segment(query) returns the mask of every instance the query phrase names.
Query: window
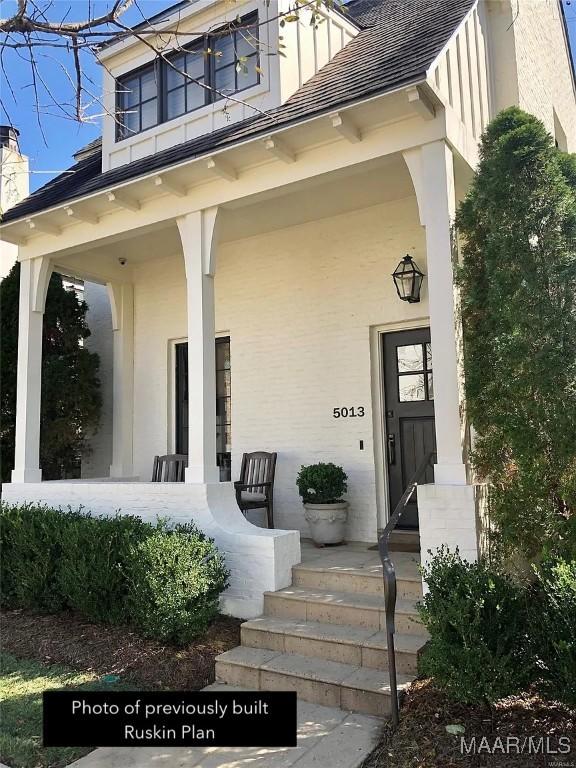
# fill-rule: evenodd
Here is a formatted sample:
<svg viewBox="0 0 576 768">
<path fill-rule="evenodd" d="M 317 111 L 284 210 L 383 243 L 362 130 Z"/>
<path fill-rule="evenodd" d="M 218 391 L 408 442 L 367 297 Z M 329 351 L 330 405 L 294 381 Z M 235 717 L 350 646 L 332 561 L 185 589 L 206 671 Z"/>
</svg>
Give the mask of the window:
<svg viewBox="0 0 576 768">
<path fill-rule="evenodd" d="M 118 138 L 124 138 L 157 125 L 159 121 L 158 106 L 158 87 L 157 66 L 153 64 L 118 80 L 118 127 L 117 132 Z"/>
<path fill-rule="evenodd" d="M 173 55 L 168 61 L 160 59 L 154 63 L 118 79 L 117 113 L 118 117 L 117 140 L 123 139 L 243 90 L 259 83 L 258 14 L 254 13 L 243 18 L 236 24 L 207 36 Z"/>
<path fill-rule="evenodd" d="M 230 481 L 231 477 L 231 377 L 230 354 L 230 337 L 219 337 L 215 341 L 216 375 L 216 463 L 219 468 L 221 481 Z M 182 454 L 188 454 L 188 346 L 186 342 L 176 344 L 175 348 L 176 356 L 176 379 L 175 383 L 176 409 L 176 452 Z"/>
<path fill-rule="evenodd" d="M 239 29 L 228 30 L 224 35 L 214 35 L 211 46 L 215 52 L 213 86 L 223 94 L 214 93 L 214 100 L 252 86 L 259 82 L 257 41 L 258 37 L 257 14 L 243 20 Z"/>
<path fill-rule="evenodd" d="M 190 51 L 180 54 L 170 59 L 170 64 L 165 64 L 166 68 L 166 120 L 170 120 L 204 105 L 206 101 L 207 89 L 201 86 L 205 81 L 206 58 L 204 44 L 194 46 Z M 183 73 L 187 74 L 193 81 L 186 77 Z"/>
<path fill-rule="evenodd" d="M 423 344 L 397 346 L 398 396 L 399 402 L 434 400 L 431 346 L 428 342 Z"/>
</svg>

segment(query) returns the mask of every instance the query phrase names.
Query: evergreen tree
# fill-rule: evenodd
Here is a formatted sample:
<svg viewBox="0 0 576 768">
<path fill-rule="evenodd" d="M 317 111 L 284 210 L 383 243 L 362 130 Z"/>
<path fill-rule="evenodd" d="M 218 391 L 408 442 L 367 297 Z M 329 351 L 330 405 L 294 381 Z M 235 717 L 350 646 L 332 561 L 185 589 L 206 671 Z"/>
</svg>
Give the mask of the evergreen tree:
<svg viewBox="0 0 576 768">
<path fill-rule="evenodd" d="M 80 458 L 87 451 L 86 433 L 97 428 L 101 406 L 100 383 L 98 377 L 99 357 L 82 346 L 82 342 L 91 334 L 85 320 L 87 304 L 79 300 L 74 292 L 64 288 L 61 275 L 53 274 L 48 287 L 43 329 L 43 348 L 40 459 L 44 479 L 55 479 L 77 475 Z M 16 405 L 16 388 L 20 267 L 18 262 L 0 285 L 1 327 L 0 359 L 2 374 L 0 401 L 1 475 L 3 481 L 8 481 L 14 464 Z"/>
<path fill-rule="evenodd" d="M 515 107 L 502 111 L 489 125 L 482 139 L 479 167 L 469 193 L 458 210 L 456 225 L 463 244 L 459 278 L 462 294 L 467 405 L 470 420 L 477 434 L 473 458 L 479 477 L 490 484 L 491 514 L 499 532 L 498 538 L 506 554 L 517 552 L 532 561 L 547 552 L 563 551 L 575 556 L 576 510 L 576 157 L 560 152 L 540 121 Z"/>
</svg>

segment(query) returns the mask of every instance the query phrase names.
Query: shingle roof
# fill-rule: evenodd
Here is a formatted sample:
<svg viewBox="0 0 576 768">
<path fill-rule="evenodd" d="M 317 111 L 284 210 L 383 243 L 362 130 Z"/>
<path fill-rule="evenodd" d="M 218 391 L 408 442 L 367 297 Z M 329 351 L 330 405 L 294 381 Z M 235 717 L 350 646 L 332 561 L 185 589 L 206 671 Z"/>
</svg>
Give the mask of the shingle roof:
<svg viewBox="0 0 576 768">
<path fill-rule="evenodd" d="M 422 79 L 430 66 L 476 0 L 353 0 L 348 6 L 348 13 L 363 29 L 339 53 L 282 105 L 270 112 L 269 116 L 255 115 L 245 120 L 104 173 L 101 172 L 101 152 L 96 152 L 82 160 L 38 190 L 6 213 L 3 220 L 8 222 L 137 177 L 211 152 L 323 113 L 361 99 L 409 85 Z"/>
</svg>

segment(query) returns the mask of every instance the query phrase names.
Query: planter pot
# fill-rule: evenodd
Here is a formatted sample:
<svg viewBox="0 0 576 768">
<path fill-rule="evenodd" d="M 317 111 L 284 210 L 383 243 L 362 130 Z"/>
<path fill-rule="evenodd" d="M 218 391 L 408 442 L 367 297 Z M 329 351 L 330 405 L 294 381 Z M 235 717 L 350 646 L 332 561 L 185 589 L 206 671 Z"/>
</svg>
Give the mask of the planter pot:
<svg viewBox="0 0 576 768">
<path fill-rule="evenodd" d="M 343 542 L 345 537 L 345 530 L 347 518 L 348 503 L 347 501 L 330 504 L 320 504 L 304 503 L 305 513 L 305 518 L 309 524 L 313 541 L 317 544 L 321 545 L 328 544 L 338 544 Z"/>
</svg>

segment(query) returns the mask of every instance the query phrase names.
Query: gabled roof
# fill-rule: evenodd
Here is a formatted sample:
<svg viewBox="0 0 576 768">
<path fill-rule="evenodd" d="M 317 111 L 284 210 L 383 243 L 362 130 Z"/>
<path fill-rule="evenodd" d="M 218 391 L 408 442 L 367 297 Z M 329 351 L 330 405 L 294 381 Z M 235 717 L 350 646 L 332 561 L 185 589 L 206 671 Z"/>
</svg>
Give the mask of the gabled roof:
<svg viewBox="0 0 576 768">
<path fill-rule="evenodd" d="M 477 0 L 353 0 L 347 7 L 349 16 L 363 29 L 339 53 L 282 105 L 269 112 L 268 116 L 256 115 L 237 123 L 104 173 L 101 169 L 101 150 L 86 157 L 8 211 L 3 220 L 8 222 L 138 177 L 218 150 L 328 112 L 352 103 L 421 81 L 434 60 Z"/>
</svg>

